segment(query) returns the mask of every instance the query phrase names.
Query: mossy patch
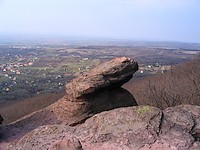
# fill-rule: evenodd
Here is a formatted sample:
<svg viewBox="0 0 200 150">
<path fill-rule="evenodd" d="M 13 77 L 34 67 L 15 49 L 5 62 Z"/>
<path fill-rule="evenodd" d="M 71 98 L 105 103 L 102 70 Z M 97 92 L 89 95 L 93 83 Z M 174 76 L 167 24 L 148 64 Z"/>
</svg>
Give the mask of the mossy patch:
<svg viewBox="0 0 200 150">
<path fill-rule="evenodd" d="M 147 113 L 152 111 L 152 108 L 149 106 L 138 106 L 138 109 L 137 107 L 136 112 L 140 114 Z"/>
</svg>

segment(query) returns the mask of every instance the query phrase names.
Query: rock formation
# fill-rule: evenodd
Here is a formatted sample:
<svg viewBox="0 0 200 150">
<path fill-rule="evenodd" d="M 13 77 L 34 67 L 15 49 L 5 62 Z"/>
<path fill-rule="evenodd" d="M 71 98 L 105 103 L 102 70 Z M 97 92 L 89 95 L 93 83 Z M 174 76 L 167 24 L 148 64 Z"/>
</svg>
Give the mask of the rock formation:
<svg viewBox="0 0 200 150">
<path fill-rule="evenodd" d="M 180 106 L 168 108 L 163 111 L 157 108 L 148 106 L 135 106 L 123 108 L 119 108 L 97 114 L 90 118 L 80 125 L 72 127 L 64 125 L 60 125 L 42 126 L 29 133 L 16 143 L 11 144 L 9 149 L 13 150 L 17 147 L 24 149 L 36 150 L 37 149 L 48 149 L 56 145 L 60 145 L 60 147 L 76 147 L 76 149 L 81 148 L 84 150 L 155 150 L 200 150 L 200 142 L 198 141 L 199 135 L 198 135 L 200 123 L 198 114 L 200 110 L 199 106 L 182 105 Z M 191 122 L 191 117 L 194 120 Z"/>
<path fill-rule="evenodd" d="M 123 107 L 132 106 L 136 106 L 137 104 L 132 95 L 126 90 L 122 88 L 118 87 L 113 89 L 107 89 L 101 90 L 101 91 L 90 95 L 90 96 L 83 98 L 76 99 L 72 100 L 66 96 L 61 99 L 56 103 L 52 105 L 51 109 L 58 119 L 67 124 L 72 126 L 84 121 L 86 119 L 92 116 L 97 113 L 104 111 L 109 110 L 116 108 Z"/>
<path fill-rule="evenodd" d="M 88 96 L 90 94 L 94 93 L 100 89 L 104 89 L 109 87 L 114 88 L 119 87 L 130 80 L 132 77 L 133 73 L 134 73 L 138 70 L 138 66 L 137 62 L 134 61 L 129 58 L 125 57 L 120 57 L 122 58 L 117 58 L 113 59 L 110 61 L 103 63 L 86 73 L 74 79 L 69 83 L 66 86 L 66 91 L 67 95 L 71 97 L 72 100 L 76 99 L 76 100 L 82 97 Z"/>
<path fill-rule="evenodd" d="M 66 84 L 66 95 L 60 100 L 52 106 L 53 112 L 57 115 L 59 119 L 69 124 L 74 125 L 83 121 L 89 117 L 97 113 L 107 110 L 120 107 L 133 106 L 137 104 L 132 95 L 127 91 L 120 86 L 131 79 L 133 74 L 138 70 L 138 66 L 137 62 L 125 57 L 120 58 L 115 58 L 110 61 L 103 63 L 86 73 L 72 80 L 70 83 Z"/>
<path fill-rule="evenodd" d="M 1 135 L 0 142 L 5 144 L 11 141 L 17 140 L 25 134 L 38 127 L 43 125 L 47 125 L 64 124 L 72 126 L 82 123 L 88 118 L 95 114 L 103 111 L 110 110 L 115 108 L 133 106 L 137 105 L 136 101 L 135 101 L 133 96 L 126 90 L 120 87 L 121 85 L 131 79 L 132 75 L 138 70 L 138 66 L 137 62 L 125 57 L 116 58 L 107 62 L 105 62 L 88 72 L 76 78 L 66 85 L 66 95 L 62 98 L 53 104 L 42 110 L 33 113 L 29 115 L 22 118 L 14 123 L 7 126 L 2 127 L 0 130 Z M 2 145 L 4 145 L 0 143 L 0 150 Z M 16 134 L 12 134 L 15 132 Z"/>
</svg>

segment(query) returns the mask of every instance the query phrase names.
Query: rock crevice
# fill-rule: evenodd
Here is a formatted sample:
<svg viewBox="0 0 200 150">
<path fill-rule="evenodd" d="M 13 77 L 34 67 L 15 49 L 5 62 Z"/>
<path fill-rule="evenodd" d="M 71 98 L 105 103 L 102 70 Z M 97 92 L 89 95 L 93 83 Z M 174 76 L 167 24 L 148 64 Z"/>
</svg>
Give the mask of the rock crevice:
<svg viewBox="0 0 200 150">
<path fill-rule="evenodd" d="M 4 120 L 2 116 L 0 114 L 0 123 L 1 125 Z"/>
</svg>

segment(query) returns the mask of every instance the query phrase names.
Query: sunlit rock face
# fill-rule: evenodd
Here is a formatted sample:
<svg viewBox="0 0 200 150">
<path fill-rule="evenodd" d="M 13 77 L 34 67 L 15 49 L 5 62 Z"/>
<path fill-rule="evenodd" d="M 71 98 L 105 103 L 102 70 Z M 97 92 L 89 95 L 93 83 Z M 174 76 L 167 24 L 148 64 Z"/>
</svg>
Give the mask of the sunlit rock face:
<svg viewBox="0 0 200 150">
<path fill-rule="evenodd" d="M 60 149 L 65 148 L 72 150 L 118 150 L 189 150 L 200 150 L 199 131 L 200 121 L 199 123 L 200 110 L 200 106 L 182 105 L 180 106 L 167 108 L 166 110 L 161 110 L 157 108 L 149 106 L 135 106 L 119 108 L 99 113 L 86 120 L 85 122 L 72 127 L 65 125 L 48 125 L 39 127 L 35 129 L 16 142 L 8 146 L 8 150 L 14 150 L 19 147 L 23 150 L 30 149 L 35 150 L 42 149 L 40 150 L 60 148 Z"/>
<path fill-rule="evenodd" d="M 32 150 L 41 149 L 49 149 L 56 146 L 60 147 L 67 147 L 72 146 L 81 148 L 85 150 L 115 150 L 115 149 L 119 150 L 123 149 L 128 150 L 136 150 L 142 147 L 147 144 L 151 144 L 155 142 L 160 129 L 159 129 L 161 121 L 162 113 L 160 109 L 154 107 L 146 106 L 133 106 L 131 107 L 119 108 L 112 110 L 99 113 L 88 119 L 84 123 L 77 126 L 72 127 L 64 125 L 56 125 L 42 126 L 38 128 L 27 134 L 14 145 L 10 147 L 21 147 L 23 150 L 28 149 L 34 149 Z M 12 148 L 9 149 L 12 150 Z"/>
<path fill-rule="evenodd" d="M 119 87 L 130 80 L 132 77 L 133 73 L 135 73 L 138 69 L 138 63 L 126 57 L 119 57 L 121 58 L 116 58 L 109 61 L 101 64 L 96 67 L 88 72 L 76 78 L 66 85 L 66 92 L 68 95 L 70 97 L 78 99 L 79 98 L 84 97 L 101 89 L 107 88 L 108 87 L 112 87 L 114 88 Z"/>
</svg>

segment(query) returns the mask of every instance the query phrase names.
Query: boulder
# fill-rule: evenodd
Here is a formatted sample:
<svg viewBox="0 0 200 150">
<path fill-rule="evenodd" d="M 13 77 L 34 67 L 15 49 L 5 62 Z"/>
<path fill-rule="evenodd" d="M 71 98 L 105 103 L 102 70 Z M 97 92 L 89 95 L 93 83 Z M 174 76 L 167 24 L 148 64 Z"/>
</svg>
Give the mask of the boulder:
<svg viewBox="0 0 200 150">
<path fill-rule="evenodd" d="M 163 111 L 164 115 L 163 119 L 164 123 L 163 125 L 167 126 L 163 129 L 167 130 L 172 128 L 176 128 L 182 130 L 180 131 L 190 132 L 194 126 L 195 125 L 195 121 L 192 114 L 186 110 L 185 111 L 182 107 L 178 106 L 179 107 L 170 107 L 166 109 Z"/>
<path fill-rule="evenodd" d="M 20 146 L 22 150 L 31 148 L 31 150 L 42 149 L 48 149 L 52 147 L 56 147 L 55 145 L 59 145 L 58 147 L 67 147 L 69 139 L 72 137 L 79 140 L 81 144 L 74 144 L 79 146 L 82 145 L 83 150 L 118 150 L 124 149 L 131 150 L 135 150 L 139 149 L 147 144 L 151 144 L 155 142 L 160 129 L 159 130 L 162 115 L 162 111 L 157 108 L 148 106 L 135 106 L 131 107 L 121 108 L 103 112 L 92 117 L 88 119 L 85 123 L 75 127 L 61 125 L 47 126 L 43 126 L 36 129 L 26 135 L 15 145 L 10 145 L 10 150 Z M 61 140 L 67 142 L 56 142 Z"/>
<path fill-rule="evenodd" d="M 116 108 L 122 107 L 133 106 L 137 105 L 137 104 L 133 96 L 126 90 L 120 87 L 125 83 L 131 79 L 133 74 L 138 70 L 138 63 L 126 57 L 119 57 L 121 58 L 116 58 L 109 61 L 101 64 L 95 67 L 95 68 L 72 80 L 70 83 L 66 84 L 66 95 L 56 103 L 52 105 L 51 110 L 57 115 L 59 119 L 70 125 L 75 125 L 81 122 L 95 114 L 103 111 L 110 110 Z"/>
<path fill-rule="evenodd" d="M 113 88 L 119 87 L 130 80 L 132 77 L 133 73 L 135 73 L 138 69 L 138 63 L 126 57 L 119 57 L 121 58 L 116 58 L 109 61 L 101 64 L 96 67 L 88 72 L 72 80 L 70 83 L 66 84 L 66 92 L 71 98 L 76 99 L 86 96 L 97 91 L 101 89 L 111 87 L 115 87 Z"/>
<path fill-rule="evenodd" d="M 176 128 L 179 130 L 187 132 L 191 134 L 197 139 L 200 139 L 200 106 L 188 105 L 181 105 L 174 107 L 170 107 L 166 109 L 163 111 L 164 115 L 163 120 L 163 127 L 164 125 L 163 132 L 164 130 L 168 130 L 172 128 Z"/>
<path fill-rule="evenodd" d="M 172 107 L 168 108 L 163 111 L 157 108 L 149 106 L 136 106 L 121 108 L 105 111 L 95 115 L 88 119 L 83 123 L 73 127 L 66 125 L 48 125 L 37 128 L 26 135 L 16 143 L 10 144 L 7 149 L 14 150 L 19 146 L 22 150 L 31 149 L 29 150 L 43 149 L 68 148 L 90 150 L 122 150 L 120 149 L 129 150 L 180 150 L 200 150 L 200 143 L 198 138 L 196 135 L 199 126 L 198 117 L 200 115 L 199 106 L 182 105 L 180 106 Z M 190 122 L 192 118 L 194 119 L 193 122 Z"/>
<path fill-rule="evenodd" d="M 185 105 L 181 105 L 167 108 L 163 111 L 163 115 L 161 127 L 161 131 L 159 135 L 160 139 L 155 143 L 151 146 L 152 150 L 156 149 L 155 147 L 159 145 L 166 146 L 164 147 L 168 147 L 168 149 L 179 149 L 183 150 L 194 149 L 200 149 L 200 146 L 198 142 L 200 133 L 199 126 L 200 125 L 199 118 L 200 112 L 200 108 L 199 106 Z M 163 148 L 161 148 L 161 149 L 165 149 Z"/>
<path fill-rule="evenodd" d="M 41 126 L 28 133 L 16 143 L 14 141 L 12 144 L 8 145 L 6 149 L 12 150 L 16 150 L 17 148 L 21 150 L 44 150 L 51 149 L 53 150 L 57 148 L 75 148 L 81 147 L 80 141 L 71 135 L 73 134 L 70 134 L 74 131 L 72 129 L 67 127 L 68 126 L 60 125 L 47 125 L 45 126 Z"/>
<path fill-rule="evenodd" d="M 132 94 L 126 90 L 122 88 L 114 88 L 116 89 L 111 89 L 109 90 L 105 89 L 92 95 L 89 96 L 91 97 L 83 98 L 79 99 L 79 101 L 71 101 L 71 99 L 66 96 L 61 99 L 54 104 L 53 104 L 51 110 L 52 108 L 53 113 L 61 120 L 67 124 L 73 126 L 82 122 L 86 119 L 98 113 L 116 108 L 132 106 L 137 106 L 137 104 Z"/>
<path fill-rule="evenodd" d="M 160 126 L 162 114 L 161 110 L 157 108 L 149 106 L 132 106 L 134 107 L 120 108 L 109 111 L 106 111 L 96 115 L 88 119 L 85 123 L 80 126 L 78 126 L 74 133 L 80 140 L 84 145 L 89 145 L 84 149 L 91 149 L 95 150 L 95 145 L 99 146 L 99 149 L 112 149 L 112 147 L 118 146 L 119 149 L 130 149 L 135 150 L 139 149 L 145 145 L 154 143 L 160 130 Z M 92 147 L 89 146 L 94 146 Z"/>
</svg>

